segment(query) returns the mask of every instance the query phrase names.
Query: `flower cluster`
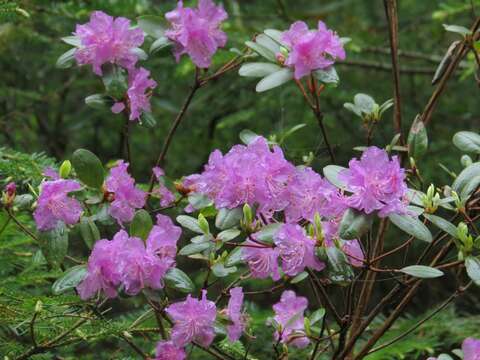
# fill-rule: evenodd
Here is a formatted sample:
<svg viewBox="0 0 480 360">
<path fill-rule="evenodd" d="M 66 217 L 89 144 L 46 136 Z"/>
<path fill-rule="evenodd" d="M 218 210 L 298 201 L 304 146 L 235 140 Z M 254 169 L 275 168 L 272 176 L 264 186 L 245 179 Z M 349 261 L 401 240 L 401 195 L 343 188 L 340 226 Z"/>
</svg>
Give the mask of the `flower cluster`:
<svg viewBox="0 0 480 360">
<path fill-rule="evenodd" d="M 297 21 L 291 25 L 290 29 L 282 34 L 281 39 L 289 49 L 288 56 L 285 62 L 286 65 L 294 69 L 294 75 L 296 79 L 300 79 L 313 71 L 321 69 L 325 69 L 333 65 L 336 59 L 345 59 L 345 51 L 342 43 L 337 34 L 327 28 L 323 22 L 319 21 L 317 30 L 309 30 L 307 24 L 301 21 Z"/>
<path fill-rule="evenodd" d="M 301 348 L 307 347 L 310 341 L 305 335 L 304 322 L 304 312 L 308 306 L 308 300 L 304 297 L 296 296 L 295 291 L 287 290 L 282 293 L 280 301 L 272 307 L 275 313 L 274 320 L 280 327 L 280 329 L 274 333 L 275 340 L 285 344 L 289 344 Z"/>
<path fill-rule="evenodd" d="M 117 165 L 110 170 L 110 173 L 106 181 L 106 190 L 113 195 L 113 200 L 109 209 L 109 214 L 118 221 L 121 225 L 126 222 L 130 222 L 133 218 L 135 213 L 135 209 L 141 208 L 145 205 L 146 197 L 146 193 L 135 186 L 135 181 L 128 173 L 128 164 L 123 161 L 119 161 Z"/>
<path fill-rule="evenodd" d="M 146 246 L 141 238 L 129 237 L 125 230 L 121 230 L 110 240 L 103 239 L 96 242 L 88 261 L 88 272 L 86 277 L 77 288 L 81 299 L 88 299 L 102 291 L 109 298 L 117 297 L 117 289 L 121 284 L 128 295 L 136 295 L 144 288 L 159 289 L 163 287 L 162 279 L 168 270 L 175 265 L 176 245 L 181 233 L 181 229 L 173 224 L 169 217 L 162 215 L 157 215 L 157 224 L 152 229 L 146 241 Z"/>
<path fill-rule="evenodd" d="M 123 67 L 127 69 L 133 69 L 138 59 L 134 49 L 142 45 L 144 40 L 144 35 L 141 29 L 132 29 L 129 20 L 122 17 L 114 18 L 101 11 L 96 11 L 91 14 L 89 23 L 81 25 L 77 25 L 74 34 L 80 41 L 80 45 L 75 53 L 75 57 L 79 65 L 83 65 L 90 64 L 97 75 L 102 75 L 102 65 L 109 63 L 115 64 Z"/>
<path fill-rule="evenodd" d="M 368 214 L 378 210 L 379 216 L 384 217 L 394 213 L 406 213 L 406 202 L 405 198 L 407 190 L 407 186 L 405 182 L 405 171 L 400 165 L 399 159 L 394 155 L 390 160 L 387 153 L 383 150 L 373 146 L 366 149 L 359 160 L 355 159 L 350 160 L 348 169 L 343 171 L 339 175 L 339 179 L 345 183 L 347 191 L 353 194 L 346 199 L 347 206 L 363 211 Z"/>
<path fill-rule="evenodd" d="M 71 180 L 60 179 L 56 180 L 43 182 L 41 186 L 41 190 L 36 209 L 33 214 L 37 228 L 41 231 L 46 231 L 54 229 L 60 223 L 72 225 L 78 222 L 82 213 L 82 207 L 78 200 L 67 195 L 72 192 L 80 190 L 81 186 L 77 181 Z"/>
<path fill-rule="evenodd" d="M 183 7 L 183 1 L 179 1 L 176 9 L 165 14 L 165 16 L 171 27 L 164 34 L 175 43 L 174 53 L 177 63 L 183 54 L 188 54 L 196 66 L 200 68 L 208 68 L 211 64 L 212 57 L 219 47 L 224 47 L 227 40 L 226 34 L 220 30 L 220 24 L 229 17 L 222 6 L 215 6 L 212 0 L 199 0 L 198 9 L 186 8 Z"/>
</svg>

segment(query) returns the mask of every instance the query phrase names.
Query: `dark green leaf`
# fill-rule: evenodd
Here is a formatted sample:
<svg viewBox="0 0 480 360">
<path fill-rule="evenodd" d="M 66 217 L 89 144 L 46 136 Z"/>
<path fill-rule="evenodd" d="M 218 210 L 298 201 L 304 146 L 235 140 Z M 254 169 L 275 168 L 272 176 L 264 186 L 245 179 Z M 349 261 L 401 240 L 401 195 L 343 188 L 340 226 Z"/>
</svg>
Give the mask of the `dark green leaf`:
<svg viewBox="0 0 480 360">
<path fill-rule="evenodd" d="M 223 242 L 232 240 L 240 235 L 242 233 L 237 229 L 228 229 L 221 232 L 217 235 L 217 238 Z"/>
<path fill-rule="evenodd" d="M 104 181 L 105 172 L 102 164 L 98 157 L 88 150 L 84 149 L 78 149 L 73 153 L 72 158 L 72 163 L 78 177 L 85 185 L 89 186 L 94 188 L 101 189 Z"/>
<path fill-rule="evenodd" d="M 105 109 L 109 109 L 113 106 L 114 102 L 114 101 L 110 96 L 102 94 L 92 94 L 94 95 L 87 96 L 84 101 L 86 105 L 92 108 L 97 109 L 103 110 Z"/>
<path fill-rule="evenodd" d="M 228 229 L 238 225 L 242 218 L 243 214 L 242 208 L 238 208 L 230 209 L 224 208 L 220 209 L 216 215 L 215 224 L 216 227 L 221 230 Z"/>
<path fill-rule="evenodd" d="M 225 277 L 237 271 L 237 268 L 235 267 L 225 267 L 224 264 L 220 263 L 217 263 L 213 265 L 211 269 L 213 273 L 216 277 Z"/>
<path fill-rule="evenodd" d="M 83 217 L 80 222 L 79 225 L 80 233 L 85 243 L 89 249 L 92 249 L 94 243 L 100 239 L 100 233 L 94 221 L 90 218 Z"/>
<path fill-rule="evenodd" d="M 61 265 L 67 253 L 68 249 L 68 230 L 63 223 L 52 230 L 44 232 L 40 232 L 38 237 L 41 249 L 44 256 L 48 263 L 53 266 L 57 267 Z"/>
<path fill-rule="evenodd" d="M 184 293 L 191 293 L 195 290 L 195 286 L 190 278 L 181 270 L 177 268 L 171 268 L 167 273 L 164 278 L 167 286 L 171 288 L 175 289 Z"/>
<path fill-rule="evenodd" d="M 320 308 L 313 312 L 309 317 L 310 321 L 310 325 L 312 325 L 312 326 L 319 321 L 322 320 L 326 313 L 326 311 L 324 308 Z"/>
<path fill-rule="evenodd" d="M 230 267 L 238 264 L 242 262 L 242 248 L 240 247 L 235 247 L 229 254 L 225 261 L 225 266 Z"/>
<path fill-rule="evenodd" d="M 183 227 L 200 234 L 204 234 L 198 223 L 198 220 L 192 217 L 184 215 L 181 215 L 176 218 L 177 222 L 183 226 Z"/>
<path fill-rule="evenodd" d="M 64 273 L 60 278 L 56 280 L 52 286 L 52 291 L 56 296 L 66 291 L 74 288 L 85 278 L 87 274 L 87 270 L 86 265 L 78 265 L 68 269 Z"/>
<path fill-rule="evenodd" d="M 130 236 L 134 237 L 138 237 L 144 240 L 146 240 L 153 226 L 152 220 L 150 215 L 145 209 L 141 209 L 136 212 L 134 217 L 130 225 Z"/>
<path fill-rule="evenodd" d="M 163 50 L 167 49 L 173 45 L 173 42 L 171 41 L 167 38 L 163 36 L 155 40 L 150 47 L 149 51 L 151 54 L 162 53 Z"/>
<path fill-rule="evenodd" d="M 203 252 L 203 251 L 208 249 L 212 247 L 212 243 L 208 242 L 201 242 L 199 243 L 195 243 L 189 244 L 184 247 L 179 251 L 179 255 L 182 255 L 186 256 Z"/>
<path fill-rule="evenodd" d="M 348 209 L 344 214 L 341 221 L 340 225 L 339 234 L 342 239 L 349 240 L 358 239 L 369 230 L 372 225 L 373 221 L 373 216 L 365 214 L 359 211 L 352 209 Z"/>
<path fill-rule="evenodd" d="M 417 116 L 414 121 L 411 127 L 408 137 L 408 146 L 409 156 L 418 159 L 426 153 L 428 146 L 428 141 L 427 132 L 425 126 L 423 122 L 419 116 Z"/>
</svg>

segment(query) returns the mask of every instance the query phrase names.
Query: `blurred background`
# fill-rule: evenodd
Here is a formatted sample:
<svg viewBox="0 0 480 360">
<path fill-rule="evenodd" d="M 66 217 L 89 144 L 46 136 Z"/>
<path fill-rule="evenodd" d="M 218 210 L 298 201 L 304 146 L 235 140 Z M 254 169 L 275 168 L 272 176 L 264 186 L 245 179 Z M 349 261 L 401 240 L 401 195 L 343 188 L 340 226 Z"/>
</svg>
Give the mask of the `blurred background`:
<svg viewBox="0 0 480 360">
<path fill-rule="evenodd" d="M 92 10 L 102 10 L 114 16 L 124 16 L 132 19 L 145 14 L 162 15 L 176 6 L 174 0 L 10 1 L 0 0 L 0 180 L 18 174 L 17 182 L 23 178 L 22 169 L 10 167 L 8 161 L 23 154 L 42 153 L 29 158 L 33 166 L 67 160 L 78 147 L 89 149 L 106 162 L 122 157 L 122 136 L 123 118 L 108 111 L 94 110 L 85 105 L 84 97 L 104 90 L 101 79 L 95 76 L 89 67 L 74 67 L 63 70 L 55 68 L 56 59 L 70 48 L 59 39 L 71 34 L 77 23 L 86 23 Z M 229 37 L 227 47 L 215 55 L 213 69 L 217 68 L 234 56 L 231 48 L 243 49 L 245 41 L 267 28 L 287 29 L 294 20 L 304 20 L 313 28 L 320 19 L 343 37 L 352 38 L 347 47 L 347 60 L 336 67 L 341 80 L 339 86 L 322 92 L 321 100 L 327 130 L 339 163 L 345 165 L 355 152 L 352 147 L 365 145 L 366 133 L 360 119 L 343 107 L 357 93 L 367 93 L 380 104 L 394 96 L 390 61 L 388 32 L 383 1 L 377 0 L 223 0 L 230 19 L 223 26 Z M 287 157 L 298 164 L 311 150 L 317 154 L 311 165 L 318 171 L 330 162 L 315 119 L 292 83 L 261 94 L 255 92 L 255 79 L 239 77 L 234 70 L 200 90 L 176 134 L 165 165 L 167 176 L 172 179 L 200 171 L 212 149 L 227 150 L 239 141 L 238 133 L 246 128 L 265 136 L 281 134 L 299 123 L 307 125 L 287 138 L 283 146 Z M 407 132 L 416 114 L 422 111 L 434 88 L 431 83 L 434 72 L 447 49 L 460 36 L 445 31 L 442 24 L 454 24 L 469 27 L 480 12 L 480 0 L 400 0 L 399 5 L 399 36 L 403 130 Z M 458 130 L 480 131 L 480 112 L 478 106 L 478 86 L 473 75 L 475 67 L 474 58 L 467 57 L 449 82 L 446 93 L 438 104 L 428 129 L 430 152 L 418 162 L 425 182 L 440 185 L 451 183 L 452 177 L 442 167 L 458 173 L 461 169 L 460 152 L 451 145 L 451 136 Z M 135 160 L 131 169 L 138 182 L 146 182 L 169 127 L 187 94 L 194 75 L 193 65 L 186 56 L 176 65 L 173 56 L 154 56 L 141 65 L 148 68 L 158 84 L 152 99 L 153 114 L 157 123 L 154 128 L 136 125 L 131 128 L 132 155 Z M 474 291 L 413 336 L 383 352 L 376 353 L 371 359 L 405 358 L 418 359 L 434 350 L 447 349 L 467 335 L 480 335 L 478 291 Z M 409 310 L 409 316 L 387 335 L 393 337 L 454 290 L 455 280 L 447 277 L 434 285 L 423 288 L 423 293 Z M 372 142 L 378 146 L 389 144 L 393 136 L 393 112 L 389 110 L 378 125 Z M 264 307 L 278 298 L 278 294 L 258 297 L 251 311 L 257 311 L 259 322 L 265 320 Z M 71 348 L 70 356 L 82 353 L 81 358 L 89 358 L 91 351 Z M 97 342 L 99 350 L 107 350 L 112 344 L 110 339 Z M 378 294 L 391 286 L 391 281 L 379 281 Z M 14 266 L 0 270 L 9 276 L 19 268 Z M 401 240 L 392 231 L 391 244 Z M 100 354 L 98 358 L 111 358 L 111 354 Z M 269 358 L 270 347 L 261 358 Z M 187 7 L 197 1 L 185 1 Z"/>
</svg>

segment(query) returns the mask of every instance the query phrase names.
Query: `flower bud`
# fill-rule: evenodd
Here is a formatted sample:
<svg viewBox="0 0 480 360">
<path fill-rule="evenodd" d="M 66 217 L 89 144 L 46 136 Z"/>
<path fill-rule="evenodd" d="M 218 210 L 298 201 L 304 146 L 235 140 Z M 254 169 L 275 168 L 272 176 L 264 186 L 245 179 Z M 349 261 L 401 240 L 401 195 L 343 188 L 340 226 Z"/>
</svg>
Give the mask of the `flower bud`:
<svg viewBox="0 0 480 360">
<path fill-rule="evenodd" d="M 244 224 L 248 227 L 252 224 L 253 220 L 253 216 L 251 207 L 247 204 L 246 203 L 243 207 L 243 218 Z"/>
<path fill-rule="evenodd" d="M 40 313 L 41 313 L 43 309 L 43 305 L 42 301 L 38 300 L 35 306 L 35 313 L 39 314 Z"/>
<path fill-rule="evenodd" d="M 469 166 L 473 163 L 473 161 L 470 156 L 465 154 L 461 158 L 461 163 L 465 168 Z"/>
<path fill-rule="evenodd" d="M 64 179 L 68 177 L 71 171 L 72 166 L 70 161 L 69 160 L 65 160 L 61 165 L 59 169 L 59 173 L 60 177 Z"/>
<path fill-rule="evenodd" d="M 205 234 L 209 234 L 210 233 L 209 224 L 204 215 L 203 214 L 199 214 L 198 219 L 198 223 L 200 228 Z"/>
</svg>

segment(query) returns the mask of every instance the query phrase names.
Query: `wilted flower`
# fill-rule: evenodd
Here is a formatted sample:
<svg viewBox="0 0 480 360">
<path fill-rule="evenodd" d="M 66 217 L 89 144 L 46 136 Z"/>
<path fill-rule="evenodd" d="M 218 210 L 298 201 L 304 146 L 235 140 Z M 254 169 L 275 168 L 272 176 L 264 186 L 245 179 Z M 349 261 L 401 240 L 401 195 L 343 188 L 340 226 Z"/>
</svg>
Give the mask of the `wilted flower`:
<svg viewBox="0 0 480 360">
<path fill-rule="evenodd" d="M 127 92 L 129 109 L 130 113 L 129 118 L 131 121 L 138 120 L 141 116 L 143 112 L 151 112 L 150 99 L 149 89 L 153 89 L 158 85 L 154 80 L 149 78 L 150 72 L 141 66 L 141 68 L 129 70 L 129 86 Z M 121 102 L 117 102 L 111 107 L 112 112 L 119 113 L 125 109 L 125 104 Z"/>
<path fill-rule="evenodd" d="M 117 165 L 110 170 L 110 174 L 106 181 L 106 190 L 114 194 L 114 200 L 111 204 L 109 211 L 110 215 L 114 218 L 121 224 L 125 222 L 130 222 L 133 218 L 135 213 L 135 209 L 141 208 L 145 205 L 146 197 L 146 193 L 143 191 L 135 187 L 135 180 L 127 173 L 128 164 L 123 161 L 119 161 Z"/>
<path fill-rule="evenodd" d="M 163 208 L 164 207 L 168 206 L 175 202 L 175 197 L 173 193 L 166 187 L 162 181 L 162 178 L 165 174 L 163 170 L 159 167 L 155 167 L 153 170 L 154 175 L 156 178 L 159 184 L 157 188 L 153 189 L 152 193 L 160 198 L 160 204 Z"/>
<path fill-rule="evenodd" d="M 274 336 L 276 341 L 280 340 L 280 342 L 302 348 L 306 347 L 309 343 L 309 339 L 305 336 L 301 336 L 304 332 L 304 312 L 307 308 L 308 302 L 305 297 L 297 297 L 294 291 L 287 290 L 282 293 L 280 301 L 272 307 L 275 313 L 274 319 L 277 324 L 280 325 L 280 332 L 275 332 Z"/>
<path fill-rule="evenodd" d="M 80 190 L 82 185 L 73 180 L 55 180 L 53 181 L 45 181 L 42 185 L 37 207 L 33 214 L 37 227 L 40 231 L 46 231 L 55 228 L 59 222 L 63 222 L 71 226 L 79 221 L 82 211 L 81 204 L 75 199 L 68 196 L 69 193 Z"/>
<path fill-rule="evenodd" d="M 407 189 L 405 181 L 405 171 L 400 166 L 398 158 L 394 155 L 390 161 L 388 154 L 383 150 L 373 146 L 366 149 L 362 155 L 360 160 L 354 159 L 350 160 L 349 164 L 349 168 L 339 173 L 339 179 L 345 182 L 347 191 L 352 192 L 351 196 L 346 198 L 346 203 L 351 207 L 363 211 L 368 214 L 378 210 L 379 216 L 384 217 L 394 213 L 402 214 L 406 212 L 406 207 L 404 201 Z"/>
<path fill-rule="evenodd" d="M 228 339 L 233 342 L 237 341 L 241 336 L 245 328 L 245 321 L 244 316 L 242 313 L 242 307 L 244 296 L 243 291 L 241 287 L 235 287 L 230 290 L 230 297 L 227 308 L 227 315 L 229 319 L 233 324 L 227 326 L 227 331 Z"/>
<path fill-rule="evenodd" d="M 326 218 L 335 218 L 341 216 L 346 208 L 344 198 L 338 189 L 310 168 L 307 167 L 302 169 L 297 170 L 294 179 L 288 184 L 289 198 L 289 204 L 285 210 L 285 214 L 288 221 L 293 222 L 301 220 L 302 218 L 313 222 L 316 213 Z"/>
<path fill-rule="evenodd" d="M 216 307 L 214 302 L 206 300 L 207 290 L 202 290 L 202 300 L 192 298 L 190 293 L 185 301 L 175 303 L 167 307 L 165 311 L 173 321 L 174 325 L 172 329 L 171 336 L 173 342 L 177 347 L 182 347 L 193 341 L 196 342 L 202 346 L 207 347 L 212 343 L 215 335 L 213 326 L 216 318 Z"/>
<path fill-rule="evenodd" d="M 288 46 L 290 51 L 284 65 L 294 68 L 295 74 L 295 78 L 299 79 L 309 74 L 313 71 L 321 69 L 325 69 L 333 65 L 336 59 L 345 59 L 345 52 L 341 41 L 337 34 L 327 28 L 325 24 L 320 20 L 318 24 L 318 30 L 309 30 L 307 24 L 301 21 L 297 21 L 291 25 L 290 29 L 282 34 L 281 40 Z"/>
<path fill-rule="evenodd" d="M 165 16 L 171 26 L 165 33 L 168 38 L 175 42 L 174 54 L 178 63 L 182 54 L 188 54 L 196 66 L 200 68 L 208 68 L 211 64 L 211 59 L 219 47 L 224 47 L 227 40 L 226 34 L 220 30 L 221 23 L 229 17 L 222 6 L 215 6 L 212 0 L 199 0 L 198 9 L 186 8 L 183 7 L 183 1 L 179 1 L 176 9 L 165 14 Z"/>
<path fill-rule="evenodd" d="M 185 350 L 174 345 L 172 341 L 161 341 L 157 343 L 156 352 L 156 356 L 153 360 L 182 360 L 186 359 L 186 355 Z"/>
<path fill-rule="evenodd" d="M 300 226 L 296 224 L 284 224 L 274 236 L 274 242 L 278 251 L 282 264 L 282 268 L 285 273 L 290 276 L 296 276 L 307 267 L 317 270 L 322 270 L 325 266 L 315 255 L 315 241 L 306 235 L 305 230 Z"/>
<path fill-rule="evenodd" d="M 139 28 L 135 29 L 131 29 L 129 20 L 122 17 L 114 18 L 100 11 L 96 11 L 91 14 L 90 21 L 85 24 L 76 26 L 75 36 L 79 38 L 81 44 L 75 53 L 75 57 L 79 65 L 91 64 L 94 72 L 98 75 L 102 76 L 102 71 L 101 66 L 106 63 L 112 63 L 117 64 L 128 69 L 133 69 L 139 57 L 135 54 L 134 49 L 142 45 L 144 38 L 143 31 Z"/>
</svg>

